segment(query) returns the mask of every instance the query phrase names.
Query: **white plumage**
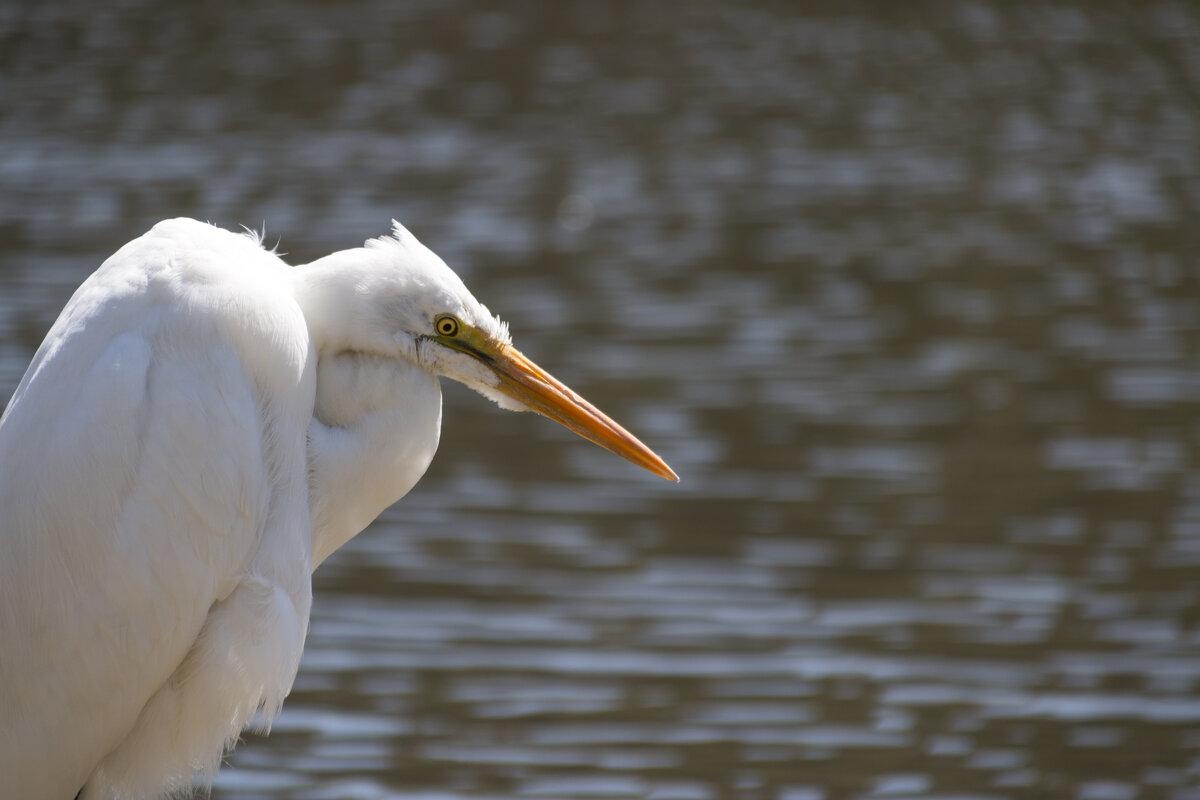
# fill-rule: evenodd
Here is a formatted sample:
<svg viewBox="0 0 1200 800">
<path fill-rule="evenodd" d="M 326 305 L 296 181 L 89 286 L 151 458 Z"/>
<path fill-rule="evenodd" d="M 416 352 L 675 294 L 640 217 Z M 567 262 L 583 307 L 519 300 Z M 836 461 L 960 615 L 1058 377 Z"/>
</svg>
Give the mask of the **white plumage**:
<svg viewBox="0 0 1200 800">
<path fill-rule="evenodd" d="M 458 379 L 508 408 L 536 410 L 666 478 L 675 474 L 640 442 L 512 349 L 507 328 L 478 303 L 452 271 L 397 223 L 392 236 L 293 269 L 250 236 L 181 218 L 160 223 L 111 257 L 78 289 L 46 338 L 0 421 L 0 774 L 6 798 L 154 798 L 211 778 L 223 751 L 257 711 L 267 721 L 277 712 L 295 677 L 308 623 L 313 569 L 417 483 L 437 449 L 441 415 L 440 374 Z"/>
</svg>

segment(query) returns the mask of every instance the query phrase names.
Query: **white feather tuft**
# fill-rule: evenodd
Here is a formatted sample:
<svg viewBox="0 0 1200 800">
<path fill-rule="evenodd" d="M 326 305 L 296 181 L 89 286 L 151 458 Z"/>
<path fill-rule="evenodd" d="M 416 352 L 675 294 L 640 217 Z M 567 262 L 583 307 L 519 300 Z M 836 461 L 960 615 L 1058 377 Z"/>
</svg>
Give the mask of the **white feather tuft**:
<svg viewBox="0 0 1200 800">
<path fill-rule="evenodd" d="M 508 325 L 493 314 L 471 294 L 457 274 L 435 253 L 418 240 L 416 236 L 399 222 L 393 219 L 391 234 L 368 240 L 364 243 L 367 249 L 379 251 L 398 250 L 403 262 L 402 266 L 415 276 L 414 284 L 424 285 L 449 292 L 446 297 L 455 297 L 457 308 L 449 306 L 437 309 L 436 313 L 453 313 L 463 315 L 464 321 L 482 329 L 498 341 L 512 343 Z"/>
</svg>

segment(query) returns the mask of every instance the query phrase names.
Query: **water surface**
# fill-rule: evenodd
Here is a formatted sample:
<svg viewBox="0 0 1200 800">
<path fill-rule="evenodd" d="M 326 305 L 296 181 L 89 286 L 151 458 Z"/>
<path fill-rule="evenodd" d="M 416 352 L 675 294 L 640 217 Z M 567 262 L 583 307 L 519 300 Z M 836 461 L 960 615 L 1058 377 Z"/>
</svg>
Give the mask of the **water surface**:
<svg viewBox="0 0 1200 800">
<path fill-rule="evenodd" d="M 448 260 L 484 302 L 511 323 L 520 348 L 646 439 L 684 478 L 673 487 L 533 416 L 505 414 L 462 388 L 447 385 L 443 447 L 423 482 L 317 572 L 312 628 L 297 684 L 269 738 L 248 734 L 220 774 L 213 798 L 605 798 L 819 800 L 827 798 L 1075 798 L 1087 800 L 1200 797 L 1200 472 L 1192 460 L 1200 435 L 1200 227 L 1200 14 L 1186 3 L 1000 3 L 868 5 L 566 3 L 518 8 L 475 2 L 213 3 L 194 10 L 52 2 L 4 9 L 0 22 L 0 397 L 7 397 L 70 291 L 113 250 L 163 217 L 181 215 L 261 228 L 296 264 L 383 233 L 395 216 Z"/>
</svg>

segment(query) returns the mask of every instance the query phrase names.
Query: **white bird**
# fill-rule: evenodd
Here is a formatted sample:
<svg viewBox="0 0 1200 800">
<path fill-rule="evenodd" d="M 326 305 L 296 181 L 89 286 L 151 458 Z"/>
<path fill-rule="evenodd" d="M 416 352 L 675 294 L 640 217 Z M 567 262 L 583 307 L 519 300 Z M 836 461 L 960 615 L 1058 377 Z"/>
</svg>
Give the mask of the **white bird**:
<svg viewBox="0 0 1200 800">
<path fill-rule="evenodd" d="M 441 417 L 440 375 L 459 380 L 507 409 L 536 411 L 664 478 L 678 480 L 670 468 L 641 442 L 515 350 L 506 327 L 476 300 L 445 263 L 396 222 L 393 234 L 299 267 L 289 266 L 251 234 L 232 233 L 192 219 L 163 221 L 119 250 L 79 287 L 47 336 L 0 420 L 0 796 L 18 798 L 103 800 L 160 797 L 211 781 L 222 755 L 248 722 L 273 718 L 293 684 L 308 626 L 312 570 L 418 482 L 437 449 Z"/>
</svg>

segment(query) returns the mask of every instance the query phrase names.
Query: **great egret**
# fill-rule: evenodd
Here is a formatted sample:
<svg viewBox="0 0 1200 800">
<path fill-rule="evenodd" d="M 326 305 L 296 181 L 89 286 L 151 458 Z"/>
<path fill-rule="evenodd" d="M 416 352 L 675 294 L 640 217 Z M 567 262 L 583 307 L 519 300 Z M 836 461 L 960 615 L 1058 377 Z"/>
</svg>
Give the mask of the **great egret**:
<svg viewBox="0 0 1200 800">
<path fill-rule="evenodd" d="M 441 413 L 439 375 L 459 380 L 509 410 L 534 410 L 662 477 L 678 480 L 669 467 L 645 445 L 514 349 L 507 328 L 476 300 L 445 263 L 396 222 L 392 234 L 293 269 L 258 239 L 183 218 L 160 223 L 113 255 L 77 290 L 44 341 L 0 421 L 0 791 L 4 797 L 99 800 L 157 797 L 211 780 L 223 752 L 257 712 L 267 721 L 277 712 L 296 675 L 309 618 L 312 570 L 410 489 L 423 474 L 438 445 Z"/>
</svg>

